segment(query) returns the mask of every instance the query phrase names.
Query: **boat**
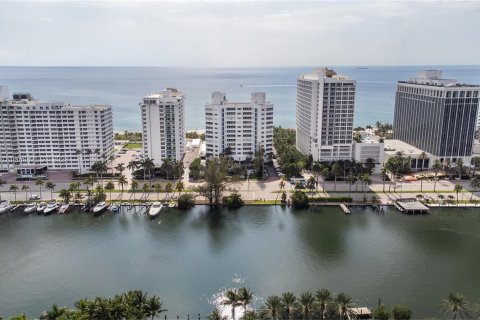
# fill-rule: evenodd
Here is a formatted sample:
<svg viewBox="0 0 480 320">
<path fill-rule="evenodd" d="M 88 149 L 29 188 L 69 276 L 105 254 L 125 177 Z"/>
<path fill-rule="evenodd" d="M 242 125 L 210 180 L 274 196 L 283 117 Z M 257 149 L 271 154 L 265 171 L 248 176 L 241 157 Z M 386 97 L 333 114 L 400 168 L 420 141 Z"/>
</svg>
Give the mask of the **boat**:
<svg viewBox="0 0 480 320">
<path fill-rule="evenodd" d="M 47 206 L 48 205 L 44 202 L 43 202 L 39 204 L 38 203 L 37 210 L 36 208 L 37 213 L 43 213 L 43 212 Z"/>
<path fill-rule="evenodd" d="M 175 208 L 176 207 L 176 203 L 174 202 L 170 202 L 168 206 L 170 208 Z"/>
<path fill-rule="evenodd" d="M 69 205 L 70 204 L 62 204 L 59 209 L 59 213 L 62 214 L 66 213 L 67 209 L 68 211 Z"/>
<path fill-rule="evenodd" d="M 24 212 L 26 213 L 30 213 L 36 211 L 37 207 L 37 204 L 36 203 L 33 203 L 29 204 L 25 207 Z"/>
<path fill-rule="evenodd" d="M 110 211 L 114 213 L 118 212 L 120 208 L 121 207 L 117 204 L 112 204 L 109 208 Z"/>
<path fill-rule="evenodd" d="M 59 205 L 55 202 L 51 201 L 53 202 L 49 202 L 43 212 L 44 212 L 44 215 L 48 215 L 56 211 L 59 207 Z"/>
<path fill-rule="evenodd" d="M 9 210 L 13 207 L 12 206 L 9 201 L 3 201 L 1 202 L 0 203 L 0 215 L 1 213 L 5 213 L 9 211 L 11 211 Z"/>
<path fill-rule="evenodd" d="M 106 208 L 107 210 L 108 204 L 105 202 L 98 202 L 92 210 L 92 211 L 94 214 L 95 215 L 100 215 Z"/>
<path fill-rule="evenodd" d="M 163 207 L 163 204 L 159 202 L 154 202 L 150 208 L 148 213 L 150 217 L 154 217 L 158 215 Z"/>
</svg>

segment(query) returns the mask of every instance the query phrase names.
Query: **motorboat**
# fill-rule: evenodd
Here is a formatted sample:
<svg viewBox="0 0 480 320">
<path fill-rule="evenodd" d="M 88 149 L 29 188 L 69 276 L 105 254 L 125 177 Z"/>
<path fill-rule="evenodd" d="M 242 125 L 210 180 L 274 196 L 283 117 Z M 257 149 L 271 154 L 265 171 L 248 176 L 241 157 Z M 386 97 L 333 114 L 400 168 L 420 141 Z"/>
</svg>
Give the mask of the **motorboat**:
<svg viewBox="0 0 480 320">
<path fill-rule="evenodd" d="M 62 204 L 59 209 L 59 213 L 62 214 L 66 213 L 67 209 L 68 211 L 69 206 L 68 202 L 67 204 Z"/>
<path fill-rule="evenodd" d="M 103 211 L 107 209 L 108 205 L 106 202 L 100 202 L 96 204 L 94 208 L 93 206 L 92 212 L 95 214 L 93 215 L 100 215 Z"/>
<path fill-rule="evenodd" d="M 37 213 L 43 213 L 46 207 L 47 207 L 47 203 L 43 202 L 41 203 L 37 206 L 36 212 L 37 210 Z"/>
<path fill-rule="evenodd" d="M 163 207 L 163 204 L 159 202 L 154 202 L 151 206 L 148 213 L 150 217 L 154 217 L 158 215 Z"/>
<path fill-rule="evenodd" d="M 110 211 L 114 213 L 117 213 L 120 209 L 120 205 L 116 204 L 112 204 L 109 208 Z"/>
<path fill-rule="evenodd" d="M 176 207 L 176 203 L 174 202 L 170 202 L 168 205 L 169 208 L 175 208 Z"/>
<path fill-rule="evenodd" d="M 43 212 L 44 212 L 44 215 L 48 215 L 56 211 L 59 207 L 59 205 L 55 202 L 49 202 Z"/>
<path fill-rule="evenodd" d="M 0 214 L 3 213 L 9 212 L 12 207 L 12 206 L 9 201 L 4 201 L 0 202 Z"/>
<path fill-rule="evenodd" d="M 37 204 L 36 203 L 33 203 L 29 204 L 25 207 L 24 212 L 26 213 L 30 213 L 35 212 L 37 208 Z"/>
</svg>

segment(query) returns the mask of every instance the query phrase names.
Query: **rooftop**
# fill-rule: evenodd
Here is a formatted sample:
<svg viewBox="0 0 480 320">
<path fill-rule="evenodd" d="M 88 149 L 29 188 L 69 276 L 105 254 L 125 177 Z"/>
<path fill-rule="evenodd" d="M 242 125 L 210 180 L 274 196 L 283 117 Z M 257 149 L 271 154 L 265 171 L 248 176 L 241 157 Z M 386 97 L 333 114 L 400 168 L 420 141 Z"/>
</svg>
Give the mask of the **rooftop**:
<svg viewBox="0 0 480 320">
<path fill-rule="evenodd" d="M 311 73 L 303 74 L 300 75 L 299 79 L 312 80 L 318 80 L 322 78 L 326 79 L 343 80 L 352 80 L 347 77 L 342 75 L 338 75 L 334 70 L 326 67 L 317 67 Z"/>
<path fill-rule="evenodd" d="M 456 79 L 442 79 L 442 70 L 424 70 L 417 73 L 415 77 L 411 78 L 407 81 L 398 81 L 398 83 L 412 84 L 419 85 L 431 86 L 442 87 L 480 87 L 479 85 L 466 84 L 462 84 L 458 83 Z"/>
<path fill-rule="evenodd" d="M 386 154 L 389 155 L 393 155 L 398 152 L 402 152 L 406 156 L 416 156 L 421 155 L 424 151 L 409 144 L 400 140 L 394 139 L 387 139 L 385 140 L 384 141 L 384 149 Z"/>
</svg>

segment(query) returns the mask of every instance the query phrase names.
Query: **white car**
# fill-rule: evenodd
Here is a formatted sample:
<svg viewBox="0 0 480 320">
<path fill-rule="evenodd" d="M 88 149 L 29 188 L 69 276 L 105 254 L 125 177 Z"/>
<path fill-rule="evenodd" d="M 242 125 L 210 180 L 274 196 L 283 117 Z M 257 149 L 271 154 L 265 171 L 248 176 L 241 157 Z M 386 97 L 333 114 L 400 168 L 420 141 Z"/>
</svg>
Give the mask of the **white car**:
<svg viewBox="0 0 480 320">
<path fill-rule="evenodd" d="M 42 198 L 38 195 L 34 194 L 32 194 L 29 199 L 30 200 L 39 200 Z"/>
</svg>

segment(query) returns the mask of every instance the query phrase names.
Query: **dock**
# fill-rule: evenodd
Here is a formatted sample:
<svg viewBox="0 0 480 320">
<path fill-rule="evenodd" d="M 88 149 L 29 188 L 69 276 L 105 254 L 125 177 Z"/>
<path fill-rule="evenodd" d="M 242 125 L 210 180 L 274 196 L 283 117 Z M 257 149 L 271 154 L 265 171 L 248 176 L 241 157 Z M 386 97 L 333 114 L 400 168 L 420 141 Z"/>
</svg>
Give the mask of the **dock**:
<svg viewBox="0 0 480 320">
<path fill-rule="evenodd" d="M 413 198 L 408 198 L 404 199 L 399 199 L 393 202 L 394 206 L 401 212 L 409 214 L 421 213 L 428 213 L 430 209 L 422 203 L 419 201 Z"/>
<path fill-rule="evenodd" d="M 340 207 L 343 211 L 345 214 L 351 214 L 351 212 L 345 204 L 341 203 L 340 206 Z"/>
</svg>

